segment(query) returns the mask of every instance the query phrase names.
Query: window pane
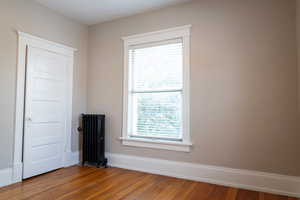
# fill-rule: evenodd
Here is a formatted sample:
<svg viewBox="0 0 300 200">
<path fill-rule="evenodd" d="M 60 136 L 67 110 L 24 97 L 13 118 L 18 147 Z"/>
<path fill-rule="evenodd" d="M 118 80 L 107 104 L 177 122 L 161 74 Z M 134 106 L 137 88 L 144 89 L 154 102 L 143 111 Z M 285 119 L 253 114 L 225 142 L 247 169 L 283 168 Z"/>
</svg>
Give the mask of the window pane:
<svg viewBox="0 0 300 200">
<path fill-rule="evenodd" d="M 182 57 L 183 49 L 182 42 L 176 43 L 166 44 L 152 47 L 132 49 L 130 52 L 129 59 L 131 68 L 133 71 L 133 90 L 159 90 L 178 89 L 182 89 L 182 82 L 183 60 L 183 55 Z"/>
<path fill-rule="evenodd" d="M 182 135 L 182 125 L 181 121 L 182 103 L 182 97 L 181 92 L 170 92 L 166 93 L 135 93 L 132 98 L 133 104 L 133 135 L 137 136 L 146 137 L 168 138 L 177 139 L 181 139 Z"/>
</svg>

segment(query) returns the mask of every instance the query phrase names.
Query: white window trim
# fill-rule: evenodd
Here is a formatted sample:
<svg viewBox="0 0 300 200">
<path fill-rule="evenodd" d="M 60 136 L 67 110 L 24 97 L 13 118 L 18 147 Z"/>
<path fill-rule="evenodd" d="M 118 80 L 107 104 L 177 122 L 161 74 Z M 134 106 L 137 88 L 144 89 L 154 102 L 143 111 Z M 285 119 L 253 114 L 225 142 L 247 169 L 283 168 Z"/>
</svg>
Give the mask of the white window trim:
<svg viewBox="0 0 300 200">
<path fill-rule="evenodd" d="M 191 25 L 184 25 L 186 26 L 177 27 L 154 32 L 152 32 L 125 37 L 122 38 L 124 43 L 124 62 L 123 105 L 123 122 L 122 135 L 121 140 L 123 145 L 130 146 L 152 148 L 178 151 L 189 152 L 192 145 L 191 141 L 190 130 L 190 99 L 189 101 L 190 93 L 190 33 Z M 129 94 L 128 90 L 129 86 L 129 68 L 128 64 L 129 54 L 129 50 L 130 46 L 162 41 L 167 40 L 175 39 L 177 38 L 182 38 L 183 44 L 183 61 L 184 59 L 183 68 L 183 136 L 182 141 L 175 141 L 155 139 L 149 138 L 150 139 L 142 138 L 135 138 L 129 137 L 128 132 L 128 98 Z"/>
</svg>

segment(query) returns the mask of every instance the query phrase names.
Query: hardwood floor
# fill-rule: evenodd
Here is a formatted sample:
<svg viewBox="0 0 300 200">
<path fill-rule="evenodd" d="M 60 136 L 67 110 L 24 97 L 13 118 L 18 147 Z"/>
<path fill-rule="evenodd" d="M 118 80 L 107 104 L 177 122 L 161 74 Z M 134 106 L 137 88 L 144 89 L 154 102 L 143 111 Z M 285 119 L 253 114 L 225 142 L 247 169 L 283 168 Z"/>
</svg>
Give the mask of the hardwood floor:
<svg viewBox="0 0 300 200">
<path fill-rule="evenodd" d="M 170 200 L 298 200 L 294 198 L 287 197 L 238 189 L 186 180 L 168 177 L 121 169 L 116 168 L 100 169 L 85 167 L 74 166 L 69 168 L 61 169 L 53 172 L 38 176 L 10 186 L 0 188 L 0 200 L 6 200 L 10 199 L 17 200 L 23 199 L 34 200 L 81 200 L 85 199 L 92 200 Z"/>
</svg>

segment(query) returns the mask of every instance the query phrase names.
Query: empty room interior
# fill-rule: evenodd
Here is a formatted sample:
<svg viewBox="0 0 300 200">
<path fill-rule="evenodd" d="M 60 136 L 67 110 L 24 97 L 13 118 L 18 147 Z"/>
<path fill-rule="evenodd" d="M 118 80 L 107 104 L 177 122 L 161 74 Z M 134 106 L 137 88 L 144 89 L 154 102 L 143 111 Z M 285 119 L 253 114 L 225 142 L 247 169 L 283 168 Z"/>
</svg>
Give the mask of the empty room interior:
<svg viewBox="0 0 300 200">
<path fill-rule="evenodd" d="M 212 200 L 300 200 L 300 0 L 0 0 L 0 200 Z"/>
</svg>

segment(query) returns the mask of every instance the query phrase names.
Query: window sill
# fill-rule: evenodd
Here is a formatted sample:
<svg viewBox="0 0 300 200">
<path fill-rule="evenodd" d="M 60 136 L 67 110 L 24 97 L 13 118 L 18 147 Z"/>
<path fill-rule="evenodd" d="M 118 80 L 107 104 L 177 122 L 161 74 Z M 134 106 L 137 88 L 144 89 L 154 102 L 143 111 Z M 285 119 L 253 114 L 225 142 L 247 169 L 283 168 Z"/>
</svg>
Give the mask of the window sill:
<svg viewBox="0 0 300 200">
<path fill-rule="evenodd" d="M 185 152 L 190 152 L 190 148 L 192 145 L 190 142 L 186 143 L 173 141 L 169 141 L 153 139 L 149 139 L 131 138 L 126 138 L 122 137 L 120 138 L 121 140 L 123 145 L 128 146 L 142 147 L 149 148 L 160 149 Z"/>
</svg>

